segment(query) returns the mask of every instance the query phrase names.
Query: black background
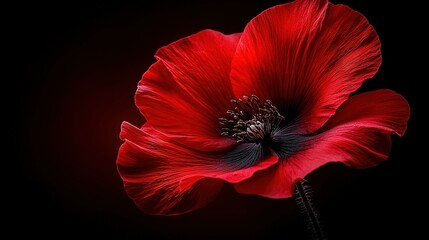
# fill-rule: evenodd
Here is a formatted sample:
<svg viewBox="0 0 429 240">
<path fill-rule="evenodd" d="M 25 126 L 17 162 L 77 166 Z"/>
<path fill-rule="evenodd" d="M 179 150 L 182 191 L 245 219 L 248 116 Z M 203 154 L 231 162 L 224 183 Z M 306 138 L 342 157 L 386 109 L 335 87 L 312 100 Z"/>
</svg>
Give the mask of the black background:
<svg viewBox="0 0 429 240">
<path fill-rule="evenodd" d="M 16 236 L 74 237 L 156 239 L 223 239 L 305 239 L 305 225 L 292 199 L 274 200 L 255 196 L 238 194 L 227 184 L 220 196 L 207 207 L 183 216 L 168 217 L 150 216 L 139 211 L 125 193 L 115 165 L 117 151 L 121 143 L 118 136 L 121 122 L 125 120 L 139 127 L 144 121 L 134 104 L 134 95 L 138 80 L 154 60 L 153 55 L 158 48 L 178 39 L 207 28 L 227 33 L 241 32 L 249 20 L 265 9 L 280 3 L 280 0 L 224 2 L 209 1 L 189 2 L 142 1 L 138 3 L 107 1 L 80 3 L 74 1 L 56 2 L 19 3 L 2 8 L 6 14 L 4 39 L 10 41 L 3 46 L 12 54 L 7 58 L 12 74 L 4 81 L 11 82 L 17 93 L 3 101 L 11 111 L 5 118 L 5 130 L 12 135 L 6 140 L 14 147 L 5 150 L 4 163 L 13 163 L 13 167 L 4 169 L 8 193 L 3 198 L 12 202 L 4 206 L 7 213 L 7 227 Z M 378 74 L 361 88 L 359 92 L 383 88 L 390 88 L 401 94 L 409 101 L 412 111 L 407 134 L 403 138 L 393 137 L 393 149 L 390 159 L 376 167 L 358 171 L 339 164 L 329 164 L 308 175 L 315 192 L 314 197 L 330 239 L 386 239 L 401 236 L 407 239 L 418 239 L 424 228 L 417 216 L 425 217 L 423 177 L 418 173 L 427 157 L 418 154 L 423 129 L 418 127 L 424 104 L 417 94 L 418 84 L 428 76 L 420 74 L 422 64 L 416 56 L 422 53 L 420 49 L 421 43 L 417 5 L 388 2 L 336 0 L 364 14 L 374 26 L 382 40 L 383 64 Z M 4 97 L 10 89 L 4 85 Z"/>
</svg>

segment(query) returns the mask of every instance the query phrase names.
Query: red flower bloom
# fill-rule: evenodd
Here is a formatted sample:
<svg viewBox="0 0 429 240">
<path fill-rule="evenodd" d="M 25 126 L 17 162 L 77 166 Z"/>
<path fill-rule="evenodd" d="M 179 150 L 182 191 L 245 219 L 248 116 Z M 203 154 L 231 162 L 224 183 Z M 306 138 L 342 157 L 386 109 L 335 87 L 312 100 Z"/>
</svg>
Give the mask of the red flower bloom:
<svg viewBox="0 0 429 240">
<path fill-rule="evenodd" d="M 161 48 L 156 53 L 157 62 L 152 65 L 140 81 L 136 95 L 136 104 L 147 121 L 140 129 L 126 122 L 123 123 L 120 137 L 125 141 L 119 151 L 117 162 L 119 172 L 124 182 L 127 193 L 142 210 L 148 213 L 166 215 L 182 214 L 204 206 L 218 193 L 224 182 L 232 183 L 238 192 L 276 198 L 286 198 L 293 195 L 294 184 L 315 169 L 329 162 L 340 162 L 355 168 L 367 168 L 378 164 L 387 158 L 391 147 L 391 133 L 403 136 L 410 113 L 408 103 L 398 94 L 389 90 L 378 90 L 349 97 L 367 79 L 371 78 L 377 71 L 381 63 L 380 41 L 374 29 L 362 15 L 343 5 L 334 5 L 323 0 L 299 0 L 268 9 L 253 19 L 246 27 L 243 33 L 227 35 L 211 30 L 205 30 Z"/>
</svg>

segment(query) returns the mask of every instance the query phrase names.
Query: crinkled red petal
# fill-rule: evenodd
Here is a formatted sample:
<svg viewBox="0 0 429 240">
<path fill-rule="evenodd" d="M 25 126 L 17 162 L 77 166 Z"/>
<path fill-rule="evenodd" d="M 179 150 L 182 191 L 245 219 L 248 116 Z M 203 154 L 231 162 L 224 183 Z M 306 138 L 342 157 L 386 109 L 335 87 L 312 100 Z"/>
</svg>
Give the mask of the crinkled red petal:
<svg viewBox="0 0 429 240">
<path fill-rule="evenodd" d="M 246 27 L 240 39 L 232 64 L 231 79 L 234 92 L 238 96 L 255 94 L 264 100 L 270 99 L 295 126 L 303 134 L 313 133 L 323 125 L 343 102 L 347 100 L 350 94 L 360 87 L 363 81 L 373 76 L 377 71 L 381 63 L 380 41 L 376 32 L 364 16 L 344 5 L 333 5 L 324 0 L 296 0 L 296 1 L 276 6 L 265 11 L 253 19 Z"/>
<path fill-rule="evenodd" d="M 158 50 L 155 57 L 159 60 L 149 68 L 139 83 L 136 95 L 136 104 L 151 126 L 168 135 L 178 142 L 200 151 L 215 151 L 224 149 L 235 142 L 220 135 L 220 129 L 218 118 L 223 116 L 230 107 L 230 100 L 234 98 L 232 93 L 229 75 L 232 59 L 240 34 L 227 35 L 211 30 L 205 30 L 175 42 Z"/>
<path fill-rule="evenodd" d="M 266 170 L 258 172 L 251 178 L 235 185 L 236 190 L 241 193 L 256 194 L 272 198 L 284 198 L 292 196 L 295 183 L 317 168 L 329 162 L 340 162 L 355 168 L 366 168 L 374 166 L 388 158 L 391 147 L 391 132 L 401 136 L 405 133 L 410 113 L 410 109 L 406 100 L 398 94 L 389 90 L 379 90 L 356 95 L 346 101 L 316 135 L 309 137 L 303 144 L 307 147 Z"/>
<path fill-rule="evenodd" d="M 242 181 L 250 177 L 256 172 L 267 168 L 279 161 L 276 156 L 270 156 L 251 167 L 239 170 L 232 169 L 216 154 L 209 154 L 195 151 L 177 144 L 167 136 L 162 134 L 147 124 L 140 129 L 135 127 L 125 121 L 122 126 L 121 138 L 125 141 L 119 151 L 117 162 L 118 170 L 124 182 L 125 188 L 128 194 L 138 207 L 147 213 L 161 215 L 173 215 L 186 213 L 204 206 L 219 192 L 224 181 L 235 183 Z"/>
</svg>

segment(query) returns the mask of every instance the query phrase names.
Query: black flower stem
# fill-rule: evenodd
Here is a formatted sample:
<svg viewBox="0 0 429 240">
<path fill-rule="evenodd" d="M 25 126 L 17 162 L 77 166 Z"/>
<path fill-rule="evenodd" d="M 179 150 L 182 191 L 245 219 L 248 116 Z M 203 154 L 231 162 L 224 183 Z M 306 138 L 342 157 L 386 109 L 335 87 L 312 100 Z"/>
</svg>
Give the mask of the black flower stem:
<svg viewBox="0 0 429 240">
<path fill-rule="evenodd" d="M 326 240 L 326 237 L 319 219 L 319 215 L 314 206 L 312 199 L 312 190 L 307 180 L 304 179 L 296 183 L 296 189 L 295 196 L 296 202 L 302 211 L 306 216 L 308 225 L 308 229 L 312 236 L 312 240 Z"/>
</svg>

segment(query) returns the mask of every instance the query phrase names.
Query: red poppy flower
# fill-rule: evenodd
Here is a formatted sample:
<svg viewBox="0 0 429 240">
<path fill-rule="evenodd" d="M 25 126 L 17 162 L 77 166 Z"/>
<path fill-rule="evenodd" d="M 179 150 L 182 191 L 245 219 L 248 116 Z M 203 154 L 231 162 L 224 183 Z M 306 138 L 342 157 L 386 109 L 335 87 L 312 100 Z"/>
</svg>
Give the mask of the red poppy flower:
<svg viewBox="0 0 429 240">
<path fill-rule="evenodd" d="M 270 8 L 251 20 L 242 33 L 227 35 L 211 30 L 205 30 L 161 48 L 156 53 L 157 60 L 142 77 L 136 93 L 136 104 L 147 121 L 140 129 L 124 121 L 120 137 L 125 141 L 119 150 L 117 165 L 127 192 L 139 208 L 150 214 L 171 215 L 182 214 L 204 206 L 218 193 L 225 182 L 231 183 L 239 193 L 255 194 L 271 198 L 286 198 L 292 196 L 295 183 L 317 168 L 329 162 L 340 162 L 355 168 L 367 168 L 378 164 L 388 157 L 391 145 L 391 133 L 403 136 L 409 116 L 408 102 L 398 94 L 389 90 L 380 90 L 349 96 L 367 79 L 371 78 L 377 71 L 381 63 L 380 42 L 376 32 L 363 15 L 343 5 L 334 5 L 323 0 L 299 0 Z"/>
</svg>

